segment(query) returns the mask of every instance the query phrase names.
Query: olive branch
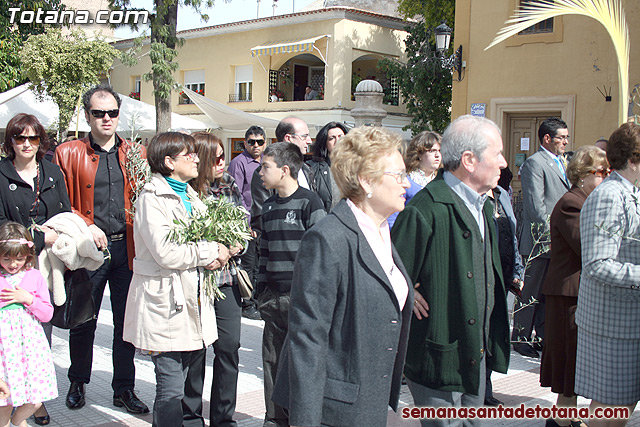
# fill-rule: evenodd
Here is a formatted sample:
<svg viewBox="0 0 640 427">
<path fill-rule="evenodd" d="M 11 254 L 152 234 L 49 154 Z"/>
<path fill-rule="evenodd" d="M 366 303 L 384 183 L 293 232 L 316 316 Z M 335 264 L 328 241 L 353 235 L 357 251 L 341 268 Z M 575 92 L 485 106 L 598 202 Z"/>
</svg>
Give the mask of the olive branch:
<svg viewBox="0 0 640 427">
<path fill-rule="evenodd" d="M 247 222 L 247 210 L 241 206 L 237 206 L 224 196 L 217 199 L 210 198 L 203 200 L 205 207 L 203 211 L 194 210 L 191 217 L 185 220 L 174 219 L 174 225 L 167 237 L 169 241 L 180 244 L 203 241 L 220 243 L 228 247 L 240 245 L 246 246 L 246 241 L 250 240 L 251 236 Z M 224 299 L 224 295 L 219 289 L 217 285 L 218 278 L 222 271 L 229 271 L 229 266 L 227 265 L 221 269 L 215 270 L 204 270 L 203 283 L 205 294 L 211 298 L 217 300 Z"/>
<path fill-rule="evenodd" d="M 526 273 L 533 260 L 549 252 L 551 240 L 550 239 L 550 217 L 548 214 L 544 222 L 536 223 L 531 223 L 531 234 L 533 238 L 533 246 L 524 263 L 524 270 Z M 540 303 L 535 297 L 531 296 L 530 301 L 521 301 L 517 296 L 514 302 L 514 307 L 511 314 L 513 316 L 519 311 L 531 306 Z M 530 341 L 519 336 L 517 341 L 512 341 L 512 343 L 525 342 L 529 342 L 533 343 L 540 340 L 536 337 L 531 341 Z M 521 325 L 514 325 L 514 329 L 520 331 L 525 328 Z M 526 276 L 525 277 L 525 284 L 526 282 Z"/>
</svg>

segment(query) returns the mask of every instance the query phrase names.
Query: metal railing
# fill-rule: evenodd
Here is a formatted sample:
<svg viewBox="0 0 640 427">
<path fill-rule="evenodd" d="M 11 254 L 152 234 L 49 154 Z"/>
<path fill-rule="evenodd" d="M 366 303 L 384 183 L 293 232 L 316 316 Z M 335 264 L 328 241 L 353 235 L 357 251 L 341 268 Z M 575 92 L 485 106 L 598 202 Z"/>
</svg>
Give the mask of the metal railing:
<svg viewBox="0 0 640 427">
<path fill-rule="evenodd" d="M 229 94 L 229 102 L 251 102 L 252 100 L 252 93 L 247 93 L 249 94 Z"/>
</svg>

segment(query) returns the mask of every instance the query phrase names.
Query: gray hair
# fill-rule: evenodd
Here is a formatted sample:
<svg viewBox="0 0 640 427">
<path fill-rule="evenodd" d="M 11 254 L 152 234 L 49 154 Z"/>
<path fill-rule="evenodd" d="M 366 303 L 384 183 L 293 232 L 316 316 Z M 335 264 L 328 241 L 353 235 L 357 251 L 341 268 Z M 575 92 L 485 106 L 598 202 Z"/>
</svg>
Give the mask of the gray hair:
<svg viewBox="0 0 640 427">
<path fill-rule="evenodd" d="M 499 127 L 492 121 L 487 118 L 469 115 L 463 115 L 454 120 L 445 130 L 442 136 L 441 145 L 441 151 L 443 167 L 446 171 L 455 171 L 460 165 L 462 156 L 465 151 L 471 151 L 482 162 L 482 156 L 488 145 L 489 141 L 490 129 L 494 129 L 501 135 Z"/>
</svg>

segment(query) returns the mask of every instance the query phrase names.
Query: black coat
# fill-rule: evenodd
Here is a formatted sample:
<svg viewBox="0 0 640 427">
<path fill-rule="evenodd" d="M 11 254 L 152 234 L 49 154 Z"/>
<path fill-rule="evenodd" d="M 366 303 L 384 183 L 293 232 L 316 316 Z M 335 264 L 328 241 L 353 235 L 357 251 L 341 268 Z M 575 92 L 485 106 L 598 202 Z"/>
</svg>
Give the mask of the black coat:
<svg viewBox="0 0 640 427">
<path fill-rule="evenodd" d="M 27 227 L 31 226 L 32 222 L 29 214 L 29 210 L 34 201 L 33 189 L 18 174 L 10 158 L 4 158 L 0 163 L 0 225 L 11 220 Z M 41 184 L 39 200 L 40 205 L 44 207 L 46 212 L 44 221 L 39 221 L 40 225 L 57 214 L 63 212 L 72 212 L 63 176 L 58 166 L 46 160 L 41 160 L 39 164 L 41 169 Z M 33 234 L 35 243 L 36 255 L 44 248 L 44 233 L 34 230 Z"/>
<path fill-rule="evenodd" d="M 320 197 L 322 199 L 325 210 L 328 214 L 330 212 L 333 204 L 333 187 L 332 183 L 333 179 L 331 173 L 330 166 L 326 161 L 314 158 L 306 162 L 306 163 L 312 170 L 314 178 L 314 185 L 317 193 Z"/>
</svg>

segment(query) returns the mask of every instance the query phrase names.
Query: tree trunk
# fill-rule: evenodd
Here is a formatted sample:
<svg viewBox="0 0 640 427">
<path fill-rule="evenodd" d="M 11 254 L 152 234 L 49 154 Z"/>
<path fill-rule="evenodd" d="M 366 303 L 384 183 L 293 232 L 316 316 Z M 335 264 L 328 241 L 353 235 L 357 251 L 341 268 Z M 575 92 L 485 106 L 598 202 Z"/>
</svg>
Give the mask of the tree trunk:
<svg viewBox="0 0 640 427">
<path fill-rule="evenodd" d="M 155 97 L 156 117 L 156 133 L 167 132 L 171 127 L 171 112 L 172 114 L 171 98 L 167 99 L 160 98 L 156 93 Z M 154 86 L 155 88 L 155 81 Z"/>
<path fill-rule="evenodd" d="M 178 5 L 178 0 L 156 0 L 156 7 L 157 15 L 152 26 L 151 43 L 160 43 L 166 47 L 162 50 L 163 54 L 159 58 L 155 55 L 151 56 L 152 62 L 153 82 L 156 112 L 156 133 L 169 131 L 171 124 L 171 114 L 172 110 L 171 99 L 171 87 L 173 79 L 165 64 L 154 64 L 153 58 L 158 58 L 157 61 L 170 62 L 174 57 L 167 57 L 166 53 L 168 49 L 175 49 L 177 40 L 176 36 Z"/>
</svg>

